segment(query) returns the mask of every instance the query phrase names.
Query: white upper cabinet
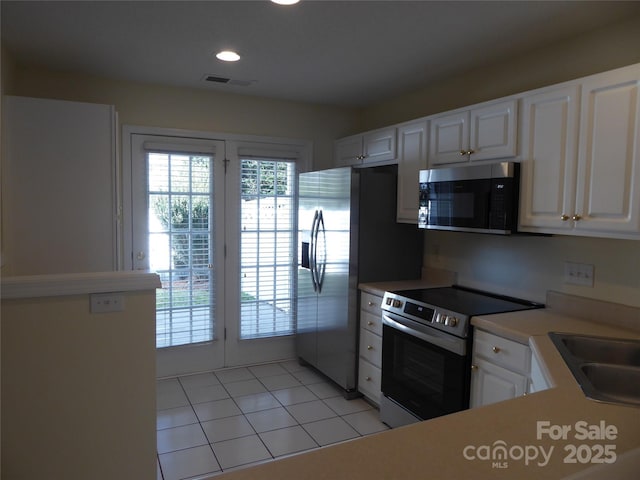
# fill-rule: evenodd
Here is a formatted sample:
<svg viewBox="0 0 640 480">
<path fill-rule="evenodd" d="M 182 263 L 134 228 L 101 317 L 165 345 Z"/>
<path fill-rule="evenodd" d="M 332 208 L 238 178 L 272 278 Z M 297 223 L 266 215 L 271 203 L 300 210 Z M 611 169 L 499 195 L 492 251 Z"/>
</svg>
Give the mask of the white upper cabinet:
<svg viewBox="0 0 640 480">
<path fill-rule="evenodd" d="M 28 275 L 110 271 L 118 268 L 116 146 L 116 132 L 117 116 L 114 106 L 86 103 L 14 96 L 5 96 L 3 107 L 4 124 L 3 141 L 5 149 L 2 168 L 2 205 L 6 223 L 2 239 L 7 271 L 14 275 Z"/>
<path fill-rule="evenodd" d="M 574 212 L 578 131 L 579 100 L 578 85 L 571 85 L 526 96 L 522 102 L 522 148 L 520 210 L 520 229 L 525 231 L 529 227 L 569 230 L 573 223 L 566 221 L 567 212 Z"/>
<path fill-rule="evenodd" d="M 576 230 L 581 232 L 623 237 L 631 234 L 640 236 L 640 152 L 640 64 L 627 68 L 616 70 L 587 78 L 582 84 L 579 153 L 576 209 L 573 215 Z"/>
<path fill-rule="evenodd" d="M 640 64 L 592 76 L 555 89 L 549 89 L 527 96 L 523 100 L 522 141 L 522 160 L 520 228 L 525 231 L 619 238 L 638 238 L 640 234 L 640 134 Z"/>
<path fill-rule="evenodd" d="M 419 170 L 427 168 L 427 119 L 398 126 L 398 162 L 397 205 L 397 221 L 401 223 L 408 223 L 417 224 L 418 214 L 419 188 Z"/>
<path fill-rule="evenodd" d="M 395 163 L 396 155 L 396 127 L 391 127 L 343 138 L 335 142 L 335 164 L 337 167 L 346 166 L 354 166 L 378 163 L 382 164 Z"/>
<path fill-rule="evenodd" d="M 517 100 L 512 99 L 479 106 L 466 110 L 443 114 L 432 117 L 430 122 L 429 155 L 429 165 L 434 166 L 453 163 L 512 157 L 516 157 L 517 113 Z"/>
</svg>

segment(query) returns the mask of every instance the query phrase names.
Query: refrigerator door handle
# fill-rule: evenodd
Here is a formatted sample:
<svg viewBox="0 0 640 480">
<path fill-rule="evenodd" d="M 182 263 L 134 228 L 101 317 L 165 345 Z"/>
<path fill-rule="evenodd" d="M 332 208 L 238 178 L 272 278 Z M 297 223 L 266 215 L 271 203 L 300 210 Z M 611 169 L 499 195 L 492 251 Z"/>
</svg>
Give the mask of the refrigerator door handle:
<svg viewBox="0 0 640 480">
<path fill-rule="evenodd" d="M 309 259 L 310 272 L 314 291 L 318 291 L 318 284 L 316 274 L 316 257 L 317 229 L 319 217 L 319 212 L 320 211 L 316 210 L 314 216 L 311 228 L 310 236 Z"/>
<path fill-rule="evenodd" d="M 317 254 L 314 254 L 314 263 L 316 267 L 316 281 L 318 285 L 318 293 L 321 293 L 324 278 L 326 269 L 326 235 L 324 222 L 323 217 L 323 213 L 320 209 L 319 216 L 316 228 L 316 234 L 315 247 L 317 250 L 317 238 L 321 229 L 322 236 L 321 241 L 321 245 L 322 253 L 321 261 L 318 265 L 317 258 Z"/>
</svg>

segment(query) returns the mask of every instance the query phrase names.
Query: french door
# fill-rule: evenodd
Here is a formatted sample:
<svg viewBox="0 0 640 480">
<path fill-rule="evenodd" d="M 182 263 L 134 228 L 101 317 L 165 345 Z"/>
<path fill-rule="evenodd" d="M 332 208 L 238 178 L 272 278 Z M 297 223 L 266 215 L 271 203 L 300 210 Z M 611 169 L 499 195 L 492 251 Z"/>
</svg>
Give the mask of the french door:
<svg viewBox="0 0 640 480">
<path fill-rule="evenodd" d="M 224 229 L 217 226 L 224 225 L 224 170 L 225 142 L 213 140 L 200 140 L 148 135 L 131 135 L 132 162 L 131 175 L 133 213 L 132 218 L 132 265 L 134 269 L 152 270 L 160 275 L 162 286 L 156 293 L 156 329 L 157 367 L 159 376 L 218 368 L 224 364 L 224 322 L 219 320 L 224 318 Z"/>
<path fill-rule="evenodd" d="M 156 336 L 158 377 L 293 357 L 296 245 L 296 150 L 275 150 L 269 145 L 253 143 L 144 134 L 131 134 L 124 146 L 130 149 L 130 162 L 125 161 L 124 177 L 131 176 L 123 183 L 131 189 L 130 211 L 131 245 L 125 244 L 125 252 L 130 251 L 131 268 L 153 270 L 161 276 L 162 288 L 157 291 L 156 312 Z"/>
</svg>

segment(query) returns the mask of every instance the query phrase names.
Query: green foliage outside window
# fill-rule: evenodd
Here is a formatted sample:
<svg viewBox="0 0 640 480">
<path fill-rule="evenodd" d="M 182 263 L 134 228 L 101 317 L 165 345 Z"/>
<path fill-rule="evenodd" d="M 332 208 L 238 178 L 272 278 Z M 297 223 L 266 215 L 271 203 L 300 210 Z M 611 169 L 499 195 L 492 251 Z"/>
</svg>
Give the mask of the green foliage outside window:
<svg viewBox="0 0 640 480">
<path fill-rule="evenodd" d="M 171 242 L 173 266 L 177 269 L 190 267 L 194 269 L 207 268 L 209 261 L 209 206 L 208 197 L 192 196 L 189 202 L 189 197 L 177 194 L 172 198 L 170 209 L 168 196 L 157 197 L 154 202 L 153 209 L 164 229 L 171 232 L 172 236 Z M 241 171 L 241 196 L 266 195 L 284 195 L 288 193 L 289 187 L 289 168 L 287 163 L 255 160 L 242 160 Z M 192 158 L 193 163 L 198 162 L 199 158 Z"/>
</svg>

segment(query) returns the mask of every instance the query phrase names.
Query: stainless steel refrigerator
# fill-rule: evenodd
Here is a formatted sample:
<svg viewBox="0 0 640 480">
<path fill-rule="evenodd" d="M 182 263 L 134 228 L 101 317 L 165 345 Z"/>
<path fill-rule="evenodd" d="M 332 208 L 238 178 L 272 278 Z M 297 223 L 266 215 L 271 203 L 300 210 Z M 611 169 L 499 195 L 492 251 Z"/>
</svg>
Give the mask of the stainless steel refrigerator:
<svg viewBox="0 0 640 480">
<path fill-rule="evenodd" d="M 296 343 L 297 355 L 302 362 L 310 364 L 342 388 L 347 398 L 357 395 L 358 321 L 359 302 L 358 283 L 420 278 L 422 262 L 422 234 L 416 225 L 396 223 L 397 167 L 393 165 L 361 169 L 346 167 L 300 174 L 299 179 L 298 240 L 299 238 L 297 290 Z M 418 195 L 418 181 L 416 177 L 416 195 Z"/>
</svg>

